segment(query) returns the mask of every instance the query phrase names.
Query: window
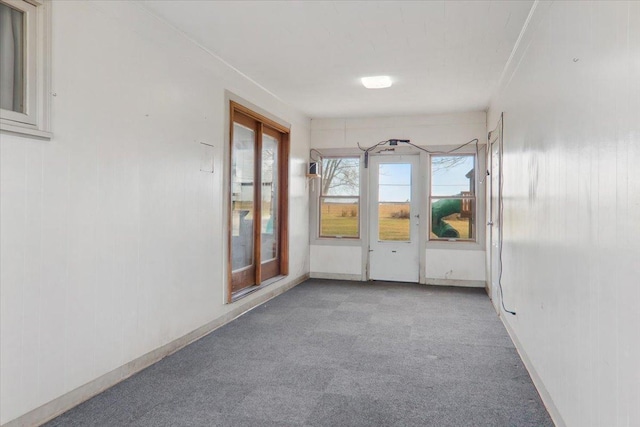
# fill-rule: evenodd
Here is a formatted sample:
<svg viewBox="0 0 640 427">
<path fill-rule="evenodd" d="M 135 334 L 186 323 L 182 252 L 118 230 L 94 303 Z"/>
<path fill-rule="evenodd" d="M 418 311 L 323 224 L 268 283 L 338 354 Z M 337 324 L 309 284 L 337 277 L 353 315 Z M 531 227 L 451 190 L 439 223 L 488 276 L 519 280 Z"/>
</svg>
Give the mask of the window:
<svg viewBox="0 0 640 427">
<path fill-rule="evenodd" d="M 48 122 L 49 106 L 48 99 L 49 81 L 48 77 L 49 67 L 49 56 L 50 3 L 39 0 L 0 0 L 0 129 L 13 132 L 24 133 L 42 137 L 50 137 L 48 130 Z"/>
<path fill-rule="evenodd" d="M 259 287 L 264 281 L 279 275 L 286 275 L 288 271 L 288 224 L 287 220 L 288 206 L 288 129 L 238 104 L 231 102 L 231 127 L 230 131 L 231 153 L 230 181 L 231 187 L 229 242 L 229 301 Z"/>
<path fill-rule="evenodd" d="M 360 172 L 360 157 L 327 157 L 322 159 L 322 174 L 319 209 L 320 227 L 319 233 L 320 237 L 346 238 L 359 238 Z"/>
<path fill-rule="evenodd" d="M 432 155 L 431 160 L 431 177 L 430 202 L 431 218 L 429 240 L 455 240 L 472 241 L 476 239 L 475 230 L 476 212 L 475 155 Z"/>
</svg>

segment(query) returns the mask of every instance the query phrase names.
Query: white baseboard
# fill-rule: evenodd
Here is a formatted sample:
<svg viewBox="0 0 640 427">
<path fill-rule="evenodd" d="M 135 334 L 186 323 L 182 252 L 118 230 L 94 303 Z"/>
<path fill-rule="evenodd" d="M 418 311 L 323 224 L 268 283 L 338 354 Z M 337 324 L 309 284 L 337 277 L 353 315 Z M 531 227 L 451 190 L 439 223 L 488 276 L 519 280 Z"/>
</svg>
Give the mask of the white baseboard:
<svg viewBox="0 0 640 427">
<path fill-rule="evenodd" d="M 499 316 L 515 346 L 526 368 L 529 373 L 538 392 L 556 427 L 566 427 L 566 423 L 564 421 L 543 382 L 524 349 L 515 332 L 504 318 L 503 314 L 499 312 Z"/>
<path fill-rule="evenodd" d="M 428 285 L 461 287 L 486 288 L 486 282 L 483 280 L 464 280 L 446 279 L 426 278 L 424 284 Z M 310 278 L 355 281 L 363 281 L 362 277 L 357 274 L 329 273 L 316 272 L 310 272 Z"/>
<path fill-rule="evenodd" d="M 362 281 L 361 275 L 357 274 L 350 274 L 334 273 L 310 272 L 310 278 L 325 279 L 337 280 L 358 281 Z"/>
<path fill-rule="evenodd" d="M 485 288 L 487 283 L 483 280 L 464 280 L 446 279 L 426 278 L 424 283 L 428 285 L 443 286 L 465 287 L 480 288 Z"/>
<path fill-rule="evenodd" d="M 185 335 L 148 353 L 61 396 L 19 417 L 4 424 L 0 427 L 28 427 L 37 426 L 50 420 L 111 387 L 206 335 L 245 313 L 271 299 L 285 292 L 308 279 L 309 275 L 303 275 L 285 285 L 273 289 L 269 289 L 261 295 L 250 301 L 239 305 L 229 312 Z"/>
</svg>

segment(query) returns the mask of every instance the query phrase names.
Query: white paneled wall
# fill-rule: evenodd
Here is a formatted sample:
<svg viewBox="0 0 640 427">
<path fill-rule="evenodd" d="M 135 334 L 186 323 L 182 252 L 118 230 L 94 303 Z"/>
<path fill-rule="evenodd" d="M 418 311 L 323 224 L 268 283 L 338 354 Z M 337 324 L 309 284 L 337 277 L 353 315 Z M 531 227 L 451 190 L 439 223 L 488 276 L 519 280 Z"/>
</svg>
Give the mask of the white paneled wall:
<svg viewBox="0 0 640 427">
<path fill-rule="evenodd" d="M 339 275 L 350 276 L 361 280 L 362 270 L 362 251 L 360 246 L 334 246 L 312 245 L 310 249 L 310 268 L 311 272 L 319 276 L 326 275 L 336 275 L 333 277 L 341 277 Z"/>
<path fill-rule="evenodd" d="M 313 148 L 357 148 L 357 142 L 366 148 L 380 141 L 395 138 L 410 139 L 412 143 L 419 145 L 459 145 L 474 138 L 479 138 L 482 144 L 486 141 L 486 113 L 481 111 L 477 112 L 450 114 L 440 114 L 416 116 L 381 117 L 342 119 L 312 119 L 311 144 Z"/>
<path fill-rule="evenodd" d="M 504 110 L 504 300 L 518 315 L 503 315 L 530 364 L 560 426 L 640 426 L 640 15 L 640 2 L 617 2 L 569 2 L 539 3 L 499 92 L 492 103 L 489 118 L 489 128 L 496 124 L 500 112 Z"/>
<path fill-rule="evenodd" d="M 486 279 L 485 266 L 485 251 L 479 250 L 462 250 L 454 249 L 435 248 L 426 250 L 426 263 L 427 279 L 447 280 L 456 281 L 468 281 L 483 285 Z"/>
<path fill-rule="evenodd" d="M 486 112 L 470 112 L 466 113 L 413 116 L 339 119 L 313 119 L 311 125 L 311 146 L 321 151 L 338 149 L 344 155 L 350 150 L 351 154 L 360 155 L 357 144 L 366 147 L 391 138 L 409 139 L 416 145 L 425 146 L 456 147 L 477 137 L 482 145 L 486 143 Z M 423 281 L 434 284 L 472 282 L 482 287 L 486 277 L 484 261 L 485 251 L 482 242 L 484 236 L 480 236 L 480 244 L 440 242 L 431 242 L 428 249 L 421 248 L 421 256 L 425 258 Z M 324 239 L 314 239 L 312 235 L 311 248 L 311 274 L 318 273 L 326 274 L 357 276 L 366 279 L 366 252 L 363 248 L 367 240 L 363 237 L 359 242 Z M 367 209 L 366 184 L 362 190 L 362 209 Z M 483 205 L 482 200 L 479 205 L 479 224 L 483 224 Z M 426 171 L 420 173 L 421 179 L 426 180 Z M 479 191 L 481 199 L 484 193 L 484 189 L 482 185 Z M 336 254 L 342 254 L 339 262 L 335 261 Z M 423 197 L 422 204 L 426 206 L 427 200 Z M 364 224 L 362 229 L 366 231 L 369 225 Z"/>
<path fill-rule="evenodd" d="M 4 133 L 0 135 L 0 231 L 1 300 L 0 425 L 5 423 L 228 313 L 235 305 L 224 305 L 225 231 L 224 146 L 227 133 L 225 89 L 292 124 L 290 178 L 290 277 L 273 287 L 285 285 L 309 272 L 308 219 L 308 195 L 304 176 L 309 147 L 309 119 L 289 108 L 134 3 L 57 1 L 53 5 L 53 87 L 52 124 L 54 136 L 49 142 Z M 214 145 L 215 174 L 200 172 L 200 141 Z"/>
</svg>

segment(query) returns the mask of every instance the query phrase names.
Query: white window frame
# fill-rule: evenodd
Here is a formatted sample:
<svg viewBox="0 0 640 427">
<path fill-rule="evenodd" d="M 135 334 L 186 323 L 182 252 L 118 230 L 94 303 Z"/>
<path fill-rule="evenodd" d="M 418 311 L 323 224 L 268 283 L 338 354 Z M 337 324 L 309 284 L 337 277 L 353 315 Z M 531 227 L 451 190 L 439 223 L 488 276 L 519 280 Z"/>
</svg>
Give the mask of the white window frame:
<svg viewBox="0 0 640 427">
<path fill-rule="evenodd" d="M 364 168 L 364 157 L 361 150 L 348 148 L 333 148 L 327 149 L 320 149 L 323 157 L 330 158 L 342 157 L 349 158 L 359 158 L 359 203 L 358 216 L 359 237 L 320 237 L 320 196 L 322 184 L 321 178 L 309 178 L 309 185 L 311 194 L 310 199 L 309 230 L 310 228 L 310 241 L 312 245 L 329 246 L 345 246 L 360 247 L 367 235 L 363 231 L 366 224 L 366 218 L 367 212 L 362 212 L 362 206 L 366 206 L 367 200 L 366 192 L 367 191 L 367 181 L 365 177 L 366 171 Z M 314 158 L 309 161 L 316 161 Z"/>
<path fill-rule="evenodd" d="M 25 88 L 25 114 L 0 108 L 0 131 L 21 134 L 49 139 L 52 135 L 50 131 L 51 44 L 51 0 L 0 0 L 0 2 L 25 14 Z"/>
<path fill-rule="evenodd" d="M 428 198 L 428 219 L 427 242 L 445 242 L 453 244 L 476 243 L 480 243 L 480 237 L 478 227 L 479 222 L 478 185 L 478 169 L 479 159 L 476 153 L 457 152 L 448 154 L 430 154 L 428 157 L 428 171 L 429 175 Z M 434 196 L 432 193 L 433 189 L 432 174 L 432 159 L 438 157 L 454 157 L 461 156 L 472 157 L 474 160 L 474 189 L 472 197 L 454 196 Z M 442 200 L 445 199 L 465 199 L 473 201 L 473 222 L 472 227 L 473 233 L 473 237 L 468 239 L 458 238 L 435 238 L 431 236 L 431 231 L 433 226 L 432 222 L 432 205 L 435 200 Z"/>
<path fill-rule="evenodd" d="M 361 173 L 361 155 L 336 155 L 334 156 L 326 156 L 321 159 L 323 164 L 325 159 L 353 159 L 358 161 L 358 195 L 354 196 L 324 195 L 322 193 L 322 187 L 324 179 L 324 175 L 320 179 L 318 194 L 318 220 L 317 235 L 318 239 L 337 239 L 360 240 L 362 235 L 361 224 Z M 326 235 L 321 235 L 322 223 L 322 216 L 321 212 L 322 208 L 322 200 L 327 198 L 332 199 L 357 199 L 358 211 L 357 223 L 358 225 L 358 234 L 354 236 Z M 324 164 L 321 171 L 324 174 Z"/>
</svg>

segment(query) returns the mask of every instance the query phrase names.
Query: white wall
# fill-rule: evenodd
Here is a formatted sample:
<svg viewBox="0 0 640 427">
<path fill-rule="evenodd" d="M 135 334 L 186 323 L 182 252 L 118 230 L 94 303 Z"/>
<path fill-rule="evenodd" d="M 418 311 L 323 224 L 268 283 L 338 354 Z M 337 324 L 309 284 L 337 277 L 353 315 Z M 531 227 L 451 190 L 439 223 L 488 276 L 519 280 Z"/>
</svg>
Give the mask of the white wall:
<svg viewBox="0 0 640 427">
<path fill-rule="evenodd" d="M 474 138 L 479 138 L 481 143 L 486 143 L 486 114 L 482 111 L 465 113 L 412 116 L 383 117 L 340 119 L 313 119 L 311 126 L 311 146 L 318 149 L 329 148 L 357 148 L 358 141 L 362 146 L 368 147 L 380 141 L 392 138 L 410 139 L 412 143 L 425 146 L 444 145 L 459 145 Z"/>
<path fill-rule="evenodd" d="M 0 425 L 5 423 L 195 329 L 233 310 L 234 304 L 224 305 L 225 229 L 224 225 L 226 192 L 223 185 L 224 144 L 227 133 L 225 89 L 292 124 L 290 179 L 290 277 L 272 287 L 284 285 L 308 273 L 308 193 L 304 176 L 309 147 L 309 119 L 291 109 L 189 41 L 135 3 L 58 1 L 53 4 L 53 87 L 52 124 L 54 136 L 49 142 L 4 133 L 0 135 L 1 243 L 1 304 Z M 200 172 L 200 141 L 215 145 L 215 174 Z M 254 293 L 242 303 L 260 297 Z"/>
<path fill-rule="evenodd" d="M 325 277 L 339 277 L 344 274 L 347 277 L 357 277 L 359 281 L 362 273 L 362 252 L 360 246 L 356 246 L 312 245 L 310 249 L 310 269 L 313 275 L 317 277 L 324 277 L 321 275 L 335 275 Z"/>
<path fill-rule="evenodd" d="M 391 138 L 410 139 L 412 143 L 422 146 L 441 146 L 454 147 L 477 137 L 481 144 L 486 144 L 486 114 L 482 112 L 470 112 L 468 113 L 394 117 L 356 118 L 346 119 L 313 119 L 311 123 L 311 147 L 321 151 L 342 150 L 343 155 L 349 150 L 355 154 L 361 153 L 356 144 L 367 147 Z M 463 280 L 483 287 L 486 275 L 484 243 L 482 237 L 477 244 L 441 242 L 428 242 L 421 250 L 426 261 L 422 281 L 435 284 L 460 284 Z M 364 281 L 366 265 L 366 238 L 359 241 L 335 240 L 315 239 L 311 238 L 311 274 L 321 273 L 325 278 L 328 274 L 358 276 Z M 484 223 L 484 205 L 481 201 L 478 211 L 480 224 Z M 367 186 L 366 182 L 361 191 L 365 206 Z M 335 262 L 335 253 L 340 253 L 341 261 Z M 484 194 L 484 187 L 480 186 L 477 194 Z M 367 224 L 361 224 L 361 230 L 367 230 Z M 421 170 L 421 178 L 425 179 L 425 173 Z"/>
<path fill-rule="evenodd" d="M 471 284 L 484 286 L 486 279 L 485 255 L 485 251 L 481 250 L 469 250 L 449 249 L 441 248 L 426 249 L 426 266 L 427 278 L 430 283 L 437 284 L 441 284 L 440 280 L 474 282 Z"/>
<path fill-rule="evenodd" d="M 559 426 L 640 426 L 640 151 L 640 2 L 558 2 L 538 4 L 512 63 L 505 76 L 503 88 L 492 103 L 489 116 L 489 129 L 496 124 L 500 112 L 504 110 L 504 292 L 506 305 L 517 312 L 516 316 L 505 314 L 503 318 L 513 332 L 555 414 Z"/>
</svg>

